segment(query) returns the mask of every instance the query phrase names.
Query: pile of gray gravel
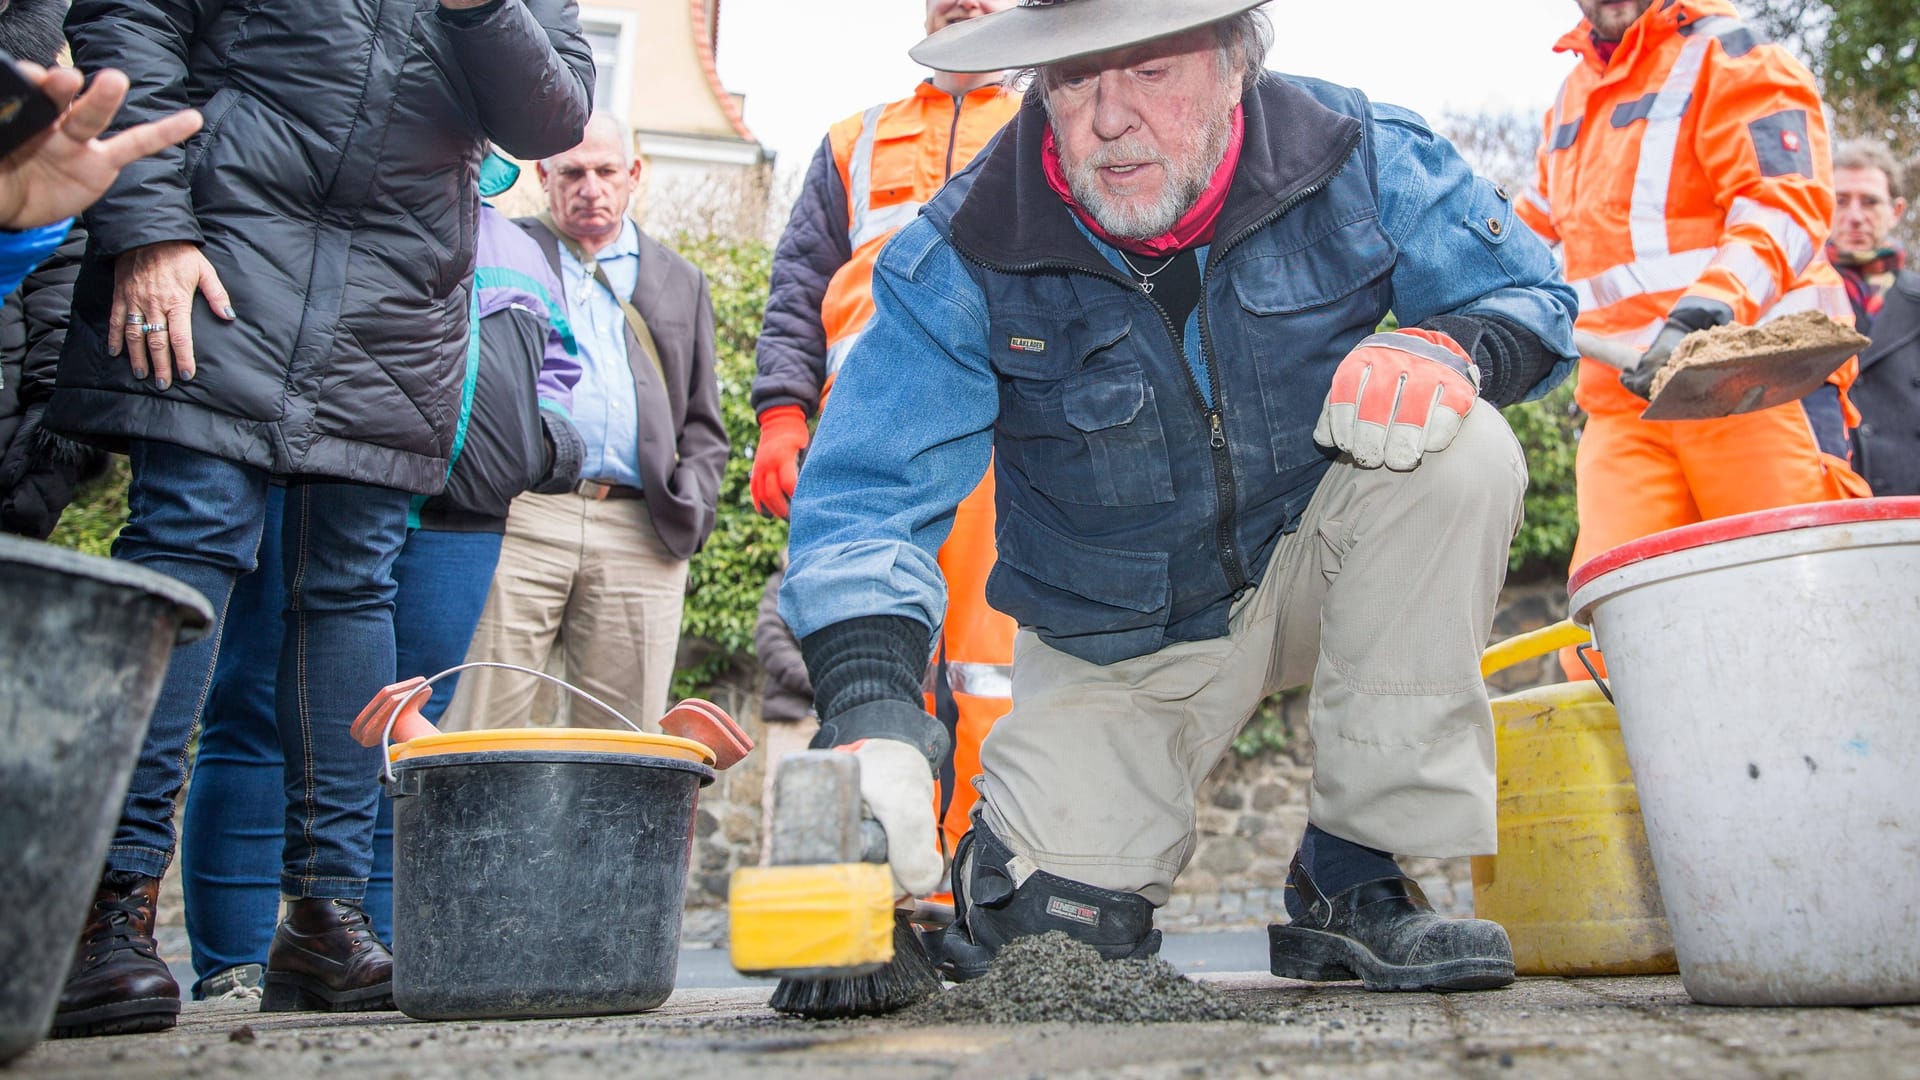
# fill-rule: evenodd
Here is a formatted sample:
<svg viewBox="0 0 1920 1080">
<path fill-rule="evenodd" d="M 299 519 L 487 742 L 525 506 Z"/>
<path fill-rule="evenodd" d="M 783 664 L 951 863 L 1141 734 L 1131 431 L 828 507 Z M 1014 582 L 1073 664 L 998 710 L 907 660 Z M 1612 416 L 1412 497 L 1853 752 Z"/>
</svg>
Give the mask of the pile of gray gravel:
<svg viewBox="0 0 1920 1080">
<path fill-rule="evenodd" d="M 1165 960 L 1103 960 L 1094 948 L 1057 931 L 1018 939 L 1002 948 L 986 976 L 958 985 L 903 1014 L 906 1018 L 923 1023 L 965 1023 L 1010 1024 L 1044 1022 L 1121 1023 L 1186 1022 L 1251 1019 L 1247 1010 L 1216 990 L 1186 978 Z"/>
</svg>

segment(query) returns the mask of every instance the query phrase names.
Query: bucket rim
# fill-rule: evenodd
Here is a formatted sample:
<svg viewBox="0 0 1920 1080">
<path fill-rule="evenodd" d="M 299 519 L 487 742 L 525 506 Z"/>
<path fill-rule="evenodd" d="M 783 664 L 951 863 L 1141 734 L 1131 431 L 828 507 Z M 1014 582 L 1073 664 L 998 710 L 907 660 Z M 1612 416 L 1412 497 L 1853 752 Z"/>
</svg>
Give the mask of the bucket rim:
<svg viewBox="0 0 1920 1080">
<path fill-rule="evenodd" d="M 1833 523 L 1828 527 L 1794 529 L 1729 538 L 1719 542 L 1681 548 L 1655 556 L 1626 562 L 1583 582 L 1569 596 L 1569 619 L 1598 633 L 1596 613 L 1601 606 L 1614 599 L 1645 588 L 1661 586 L 1694 576 L 1744 568 L 1780 560 L 1889 548 L 1920 551 L 1920 519 L 1898 518 Z"/>
<path fill-rule="evenodd" d="M 1575 569 L 1570 576 L 1567 589 L 1569 598 L 1605 574 L 1659 556 L 1730 540 L 1831 525 L 1879 521 L 1920 519 L 1920 496 L 1897 496 L 1802 504 L 1724 517 L 1654 533 L 1603 552 Z"/>
<path fill-rule="evenodd" d="M 707 787 L 717 779 L 717 772 L 705 762 L 669 755 L 585 750 L 468 750 L 407 759 L 393 764 L 396 782 L 404 778 L 403 774 L 431 769 L 490 764 L 602 764 L 653 768 L 665 771 L 690 773 L 698 779 L 701 787 Z"/>
<path fill-rule="evenodd" d="M 713 749 L 692 740 L 666 734 L 595 728 L 544 728 L 530 727 L 441 732 L 390 745 L 388 758 L 396 768 L 405 762 L 448 755 L 485 752 L 529 754 L 599 753 L 675 759 L 711 766 L 716 762 Z"/>
<path fill-rule="evenodd" d="M 126 561 L 86 554 L 46 542 L 0 534 L 0 565 L 10 564 L 82 578 L 103 584 L 133 589 L 171 604 L 179 620 L 174 644 L 183 644 L 199 639 L 211 625 L 213 618 L 211 605 L 199 591 L 169 576 Z"/>
</svg>

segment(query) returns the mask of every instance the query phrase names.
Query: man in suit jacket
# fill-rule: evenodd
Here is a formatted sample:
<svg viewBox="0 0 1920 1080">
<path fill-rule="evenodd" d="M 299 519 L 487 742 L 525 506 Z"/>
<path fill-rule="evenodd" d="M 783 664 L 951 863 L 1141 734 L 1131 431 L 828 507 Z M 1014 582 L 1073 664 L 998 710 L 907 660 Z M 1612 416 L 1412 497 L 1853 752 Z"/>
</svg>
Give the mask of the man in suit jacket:
<svg viewBox="0 0 1920 1080">
<path fill-rule="evenodd" d="M 1907 255 L 1894 232 L 1906 209 L 1909 177 L 1884 142 L 1858 139 L 1835 147 L 1833 158 L 1836 210 L 1827 254 L 1844 281 L 1855 315 L 1855 328 L 1872 339 L 1859 356 L 1860 373 L 1851 396 L 1863 419 L 1853 433 L 1854 466 L 1878 496 L 1920 496 L 1920 273 L 1906 267 Z"/>
<path fill-rule="evenodd" d="M 563 284 L 583 368 L 571 411 L 585 448 L 580 485 L 569 495 L 522 494 L 512 505 L 500 561 L 468 658 L 544 668 L 556 647 L 562 652 L 569 681 L 649 727 L 664 713 L 677 647 L 689 558 L 712 530 L 728 443 L 721 417 L 715 368 L 713 315 L 705 277 L 692 264 L 642 232 L 626 215 L 642 169 L 625 125 L 605 113 L 590 117 L 582 144 L 538 164 L 538 174 L 548 198 L 548 213 L 519 222 L 541 246 Z M 463 678 L 444 727 L 523 727 L 546 717 L 530 717 L 538 683 L 521 673 L 481 668 Z M 619 726 L 597 709 L 575 708 L 570 717 L 579 726 Z"/>
</svg>

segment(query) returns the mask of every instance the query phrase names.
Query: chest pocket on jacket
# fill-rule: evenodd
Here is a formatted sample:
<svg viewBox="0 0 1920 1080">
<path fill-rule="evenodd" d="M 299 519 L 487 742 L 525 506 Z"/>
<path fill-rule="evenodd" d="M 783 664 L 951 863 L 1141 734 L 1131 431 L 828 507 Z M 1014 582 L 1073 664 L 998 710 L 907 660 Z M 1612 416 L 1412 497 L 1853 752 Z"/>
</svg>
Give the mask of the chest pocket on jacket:
<svg viewBox="0 0 1920 1080">
<path fill-rule="evenodd" d="M 1124 311 L 1108 309 L 1066 325 L 1043 328 L 995 321 L 991 329 L 1002 388 L 998 441 L 1034 487 L 1060 503 L 1126 507 L 1174 500 L 1171 466 L 1153 385 L 1128 348 L 1129 322 Z"/>
<path fill-rule="evenodd" d="M 916 200 L 916 189 L 920 152 L 920 140 L 925 127 L 922 123 L 897 121 L 878 125 L 872 149 L 870 208 L 880 209 Z"/>
<path fill-rule="evenodd" d="M 1300 250 L 1248 259 L 1233 271 L 1233 286 L 1245 318 L 1240 345 L 1253 359 L 1271 440 L 1273 466 L 1281 473 L 1321 464 L 1328 456 L 1310 437 L 1346 342 L 1355 342 L 1372 331 L 1389 307 L 1394 249 L 1374 218 L 1369 216 L 1338 226 Z"/>
</svg>

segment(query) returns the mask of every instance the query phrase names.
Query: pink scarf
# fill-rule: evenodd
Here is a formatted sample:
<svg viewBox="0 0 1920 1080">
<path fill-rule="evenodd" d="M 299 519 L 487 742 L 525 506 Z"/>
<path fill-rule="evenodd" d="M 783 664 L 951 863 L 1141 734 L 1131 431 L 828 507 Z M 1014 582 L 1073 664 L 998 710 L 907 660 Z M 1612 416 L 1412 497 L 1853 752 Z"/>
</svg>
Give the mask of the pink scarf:
<svg viewBox="0 0 1920 1080">
<path fill-rule="evenodd" d="M 1145 240 L 1117 238 L 1108 233 L 1072 196 L 1059 158 L 1052 129 L 1048 127 L 1043 136 L 1043 167 L 1048 184 L 1092 233 L 1106 243 L 1130 253 L 1150 257 L 1161 257 L 1176 251 L 1211 242 L 1216 221 L 1231 186 L 1244 138 L 1243 108 L 1237 104 L 1232 114 L 1229 139 L 1221 161 L 1199 199 L 1168 232 Z"/>
</svg>

